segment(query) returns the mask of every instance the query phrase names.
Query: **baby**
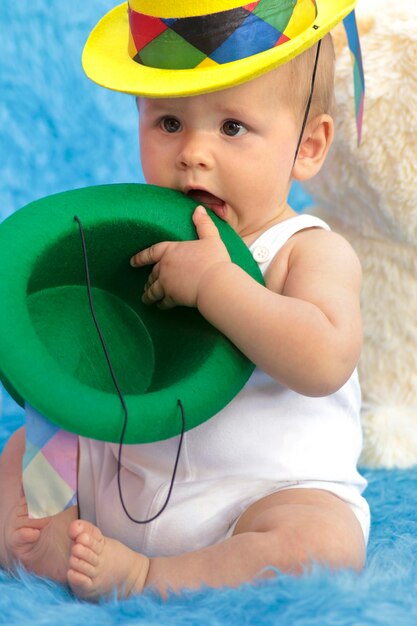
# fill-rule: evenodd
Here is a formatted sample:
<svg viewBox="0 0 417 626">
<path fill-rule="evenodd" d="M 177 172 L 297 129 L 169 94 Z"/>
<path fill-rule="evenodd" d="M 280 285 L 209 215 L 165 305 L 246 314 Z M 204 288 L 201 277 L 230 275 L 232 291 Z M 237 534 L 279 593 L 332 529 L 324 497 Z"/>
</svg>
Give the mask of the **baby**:
<svg viewBox="0 0 417 626">
<path fill-rule="evenodd" d="M 176 480 L 169 505 L 155 521 L 139 526 L 128 518 L 120 503 L 117 472 L 117 445 L 79 438 L 79 511 L 75 506 L 52 518 L 29 520 L 21 485 L 21 460 L 24 448 L 24 431 L 18 431 L 9 441 L 0 460 L 0 526 L 0 563 L 10 569 L 18 560 L 30 570 L 68 583 L 76 595 L 93 600 L 116 589 L 122 597 L 153 587 L 164 596 L 172 589 L 231 586 L 284 573 L 299 574 L 316 562 L 332 568 L 363 568 L 370 521 L 368 505 L 361 494 L 367 485 L 356 466 L 361 447 L 360 392 L 355 368 L 361 349 L 360 289 L 361 269 L 351 246 L 314 216 L 297 215 L 287 202 L 291 181 L 309 179 L 319 171 L 331 147 L 334 56 L 330 34 L 287 63 L 237 86 L 186 97 L 138 98 L 141 160 L 146 182 L 182 191 L 206 206 L 240 235 L 261 267 L 266 287 L 259 284 L 232 262 L 215 225 L 202 205 L 192 214 L 198 240 L 186 242 L 162 242 L 139 252 L 130 260 L 133 267 L 153 266 L 142 300 L 165 310 L 177 306 L 197 307 L 200 313 L 257 365 L 253 376 L 234 400 L 209 421 L 186 433 Z M 125 446 L 121 478 L 130 515 L 143 520 L 156 514 L 165 498 L 179 438 L 149 444 Z"/>
</svg>

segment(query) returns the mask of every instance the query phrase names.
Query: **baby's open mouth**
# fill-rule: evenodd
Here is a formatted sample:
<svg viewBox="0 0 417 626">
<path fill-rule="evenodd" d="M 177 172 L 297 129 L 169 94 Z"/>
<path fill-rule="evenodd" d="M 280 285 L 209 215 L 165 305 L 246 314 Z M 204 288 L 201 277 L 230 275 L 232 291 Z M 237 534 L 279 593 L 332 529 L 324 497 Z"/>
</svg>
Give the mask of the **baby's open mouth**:
<svg viewBox="0 0 417 626">
<path fill-rule="evenodd" d="M 187 193 L 188 196 L 192 198 L 196 201 L 203 204 L 213 211 L 216 215 L 222 219 L 225 219 L 225 202 L 216 196 L 207 191 L 200 189 L 190 189 Z"/>
</svg>

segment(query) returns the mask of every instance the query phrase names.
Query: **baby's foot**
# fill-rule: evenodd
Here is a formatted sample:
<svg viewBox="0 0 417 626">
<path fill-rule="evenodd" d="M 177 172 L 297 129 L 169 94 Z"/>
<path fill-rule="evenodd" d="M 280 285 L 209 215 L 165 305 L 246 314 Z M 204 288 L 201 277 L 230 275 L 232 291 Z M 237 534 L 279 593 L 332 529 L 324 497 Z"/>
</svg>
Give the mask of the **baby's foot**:
<svg viewBox="0 0 417 626">
<path fill-rule="evenodd" d="M 68 524 L 77 517 L 76 507 L 72 507 L 55 516 L 39 519 L 28 518 L 27 500 L 22 496 L 17 506 L 11 509 L 6 521 L 4 532 L 4 542 L 8 567 L 13 568 L 20 562 L 27 570 L 39 575 L 44 576 L 60 582 L 66 582 L 66 574 L 71 544 L 67 532 Z"/>
<path fill-rule="evenodd" d="M 104 537 L 99 529 L 88 521 L 78 520 L 71 523 L 69 530 L 69 535 L 73 542 L 67 575 L 68 582 L 75 595 L 85 599 L 96 600 L 103 595 L 110 595 L 115 589 L 119 597 L 126 597 L 134 593 L 141 593 L 144 587 L 149 568 L 149 559 L 145 556 L 135 552 L 115 539 Z"/>
</svg>

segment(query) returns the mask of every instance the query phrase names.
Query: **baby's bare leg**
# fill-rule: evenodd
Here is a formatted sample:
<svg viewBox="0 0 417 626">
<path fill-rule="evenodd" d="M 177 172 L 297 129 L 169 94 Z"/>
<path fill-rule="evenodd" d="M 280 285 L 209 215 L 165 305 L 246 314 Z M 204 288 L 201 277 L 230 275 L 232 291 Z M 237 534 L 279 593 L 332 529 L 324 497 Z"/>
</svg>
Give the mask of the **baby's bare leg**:
<svg viewBox="0 0 417 626">
<path fill-rule="evenodd" d="M 66 581 L 66 574 L 70 549 L 70 542 L 67 532 L 68 524 L 77 517 L 76 507 L 72 507 L 56 516 L 42 519 L 29 519 L 22 486 L 22 459 L 25 448 L 25 430 L 21 427 L 8 441 L 0 458 L 0 566 L 7 569 L 13 570 L 18 563 L 22 564 L 25 568 L 39 575 L 46 576 L 61 582 Z"/>
<path fill-rule="evenodd" d="M 203 585 L 215 587 L 225 586 L 236 586 L 251 580 L 275 576 L 275 571 L 264 571 L 269 565 L 284 573 L 299 574 L 309 568 L 313 562 L 325 565 L 333 569 L 346 568 L 361 570 L 364 564 L 366 549 L 362 530 L 356 517 L 347 504 L 331 493 L 315 489 L 293 489 L 278 492 L 268 496 L 255 503 L 242 515 L 231 538 L 223 542 L 194 553 L 188 553 L 176 557 L 152 559 L 146 584 L 154 586 L 164 594 L 169 587 L 176 591 L 182 588 L 197 588 Z"/>
<path fill-rule="evenodd" d="M 270 565 L 282 572 L 300 574 L 315 561 L 331 568 L 352 568 L 359 571 L 363 566 L 365 558 L 365 545 L 362 530 L 353 512 L 343 501 L 328 492 L 311 489 L 293 489 L 279 492 L 262 499 L 250 507 L 241 517 L 232 537 L 222 542 L 200 550 L 172 557 L 161 557 L 150 559 L 136 553 L 117 541 L 103 537 L 98 529 L 87 522 L 73 522 L 72 527 L 74 545 L 70 562 L 68 580 L 75 593 L 83 597 L 94 599 L 117 588 L 120 595 L 142 592 L 144 586 L 156 588 L 164 597 L 169 589 L 179 591 L 184 588 L 197 588 L 203 585 L 214 587 L 237 586 L 244 582 L 277 575 L 272 571 L 263 571 Z"/>
</svg>

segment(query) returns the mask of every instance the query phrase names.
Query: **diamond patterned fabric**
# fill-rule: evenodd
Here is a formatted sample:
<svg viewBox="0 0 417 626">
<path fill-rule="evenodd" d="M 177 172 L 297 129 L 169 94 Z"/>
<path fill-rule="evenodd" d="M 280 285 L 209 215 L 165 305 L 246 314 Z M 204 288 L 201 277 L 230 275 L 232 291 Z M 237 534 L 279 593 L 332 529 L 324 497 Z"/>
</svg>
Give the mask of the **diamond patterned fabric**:
<svg viewBox="0 0 417 626">
<path fill-rule="evenodd" d="M 303 19 L 303 28 L 314 21 L 317 13 L 315 0 L 258 0 L 238 8 L 202 16 L 177 19 L 164 19 L 142 15 L 129 8 L 129 18 L 131 32 L 129 46 L 130 55 L 137 62 L 150 67 L 169 69 L 191 69 L 197 67 L 228 63 L 254 55 L 282 44 L 291 39 L 291 34 L 297 31 L 297 23 L 302 13 Z"/>
</svg>

